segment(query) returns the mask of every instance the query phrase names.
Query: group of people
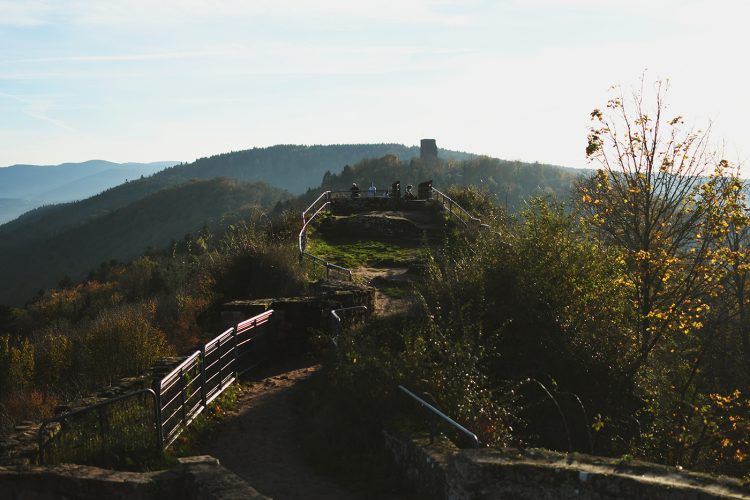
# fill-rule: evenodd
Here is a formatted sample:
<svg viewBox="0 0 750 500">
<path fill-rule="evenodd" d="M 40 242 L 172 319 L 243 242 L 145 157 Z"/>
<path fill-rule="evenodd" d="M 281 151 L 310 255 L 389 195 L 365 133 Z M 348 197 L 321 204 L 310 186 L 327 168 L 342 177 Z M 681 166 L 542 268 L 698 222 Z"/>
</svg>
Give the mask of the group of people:
<svg viewBox="0 0 750 500">
<path fill-rule="evenodd" d="M 352 198 L 359 198 L 360 194 L 360 189 L 357 183 L 353 182 L 350 190 Z M 413 187 L 410 183 L 406 188 L 406 192 L 403 198 L 407 200 L 412 200 L 416 199 L 416 198 L 412 191 Z M 369 197 L 376 197 L 377 189 L 373 182 L 371 184 L 366 195 Z M 389 196 L 389 192 L 387 190 L 384 196 Z M 395 191 L 390 195 L 395 197 Z M 399 196 L 400 194 L 400 185 L 399 187 Z"/>
</svg>

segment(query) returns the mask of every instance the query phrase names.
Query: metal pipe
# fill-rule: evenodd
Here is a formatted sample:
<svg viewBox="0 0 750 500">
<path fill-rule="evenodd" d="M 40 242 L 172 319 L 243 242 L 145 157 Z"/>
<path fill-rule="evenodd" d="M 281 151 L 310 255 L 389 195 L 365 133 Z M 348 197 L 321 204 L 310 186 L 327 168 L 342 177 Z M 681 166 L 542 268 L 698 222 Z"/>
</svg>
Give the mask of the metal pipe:
<svg viewBox="0 0 750 500">
<path fill-rule="evenodd" d="M 481 448 L 481 443 L 476 435 L 452 419 L 444 413 L 418 396 L 402 385 L 397 386 L 404 393 L 416 401 L 425 408 L 459 431 L 467 437 L 475 448 Z"/>
<path fill-rule="evenodd" d="M 110 405 L 121 400 L 129 398 L 140 394 L 147 393 L 151 395 L 153 399 L 155 408 L 158 408 L 158 400 L 155 391 L 151 389 L 142 389 L 124 394 L 108 399 L 87 407 L 70 411 L 49 419 L 42 421 L 37 432 L 37 438 L 39 449 L 39 455 L 40 463 L 44 463 L 44 448 L 45 446 L 43 433 L 47 426 L 52 423 L 57 422 L 62 423 L 63 421 L 75 416 L 93 411 L 99 411 L 99 409 Z M 158 420 L 156 421 L 157 433 L 157 441 L 159 438 L 159 434 L 158 430 L 160 425 Z"/>
</svg>

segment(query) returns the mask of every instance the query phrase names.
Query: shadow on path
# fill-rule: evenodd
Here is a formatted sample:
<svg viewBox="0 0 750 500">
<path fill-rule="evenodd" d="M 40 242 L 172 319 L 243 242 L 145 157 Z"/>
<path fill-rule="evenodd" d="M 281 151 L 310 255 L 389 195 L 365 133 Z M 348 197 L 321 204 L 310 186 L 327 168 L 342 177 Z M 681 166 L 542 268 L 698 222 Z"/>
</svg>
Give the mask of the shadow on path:
<svg viewBox="0 0 750 500">
<path fill-rule="evenodd" d="M 299 362 L 294 365 L 276 367 L 243 384 L 243 391 L 238 400 L 235 412 L 198 446 L 198 452 L 218 458 L 221 464 L 236 473 L 261 493 L 277 500 L 294 499 L 356 499 L 361 496 L 347 490 L 332 479 L 318 474 L 306 461 L 304 453 L 295 433 L 299 410 L 295 404 L 299 391 L 305 390 L 305 382 L 320 366 Z"/>
</svg>

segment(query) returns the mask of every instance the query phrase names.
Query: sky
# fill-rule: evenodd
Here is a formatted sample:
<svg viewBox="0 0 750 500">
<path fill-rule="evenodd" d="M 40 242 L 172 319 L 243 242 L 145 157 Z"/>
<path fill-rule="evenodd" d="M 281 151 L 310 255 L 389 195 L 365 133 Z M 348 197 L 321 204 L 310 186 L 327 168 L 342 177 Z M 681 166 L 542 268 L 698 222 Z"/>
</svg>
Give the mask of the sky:
<svg viewBox="0 0 750 500">
<path fill-rule="evenodd" d="M 326 144 L 392 142 L 414 145 L 422 138 L 435 138 L 441 147 L 515 160 L 584 167 L 589 112 L 607 103 L 611 86 L 636 87 L 645 71 L 646 82 L 669 78 L 668 110 L 685 117 L 690 126 L 711 127 L 713 140 L 730 160 L 744 164 L 750 154 L 750 104 L 747 26 L 750 4 L 742 0 L 419 0 L 159 0 L 0 0 L 0 164 L 51 164 L 98 159 L 114 161 L 190 161 L 203 156 L 276 144 Z"/>
</svg>

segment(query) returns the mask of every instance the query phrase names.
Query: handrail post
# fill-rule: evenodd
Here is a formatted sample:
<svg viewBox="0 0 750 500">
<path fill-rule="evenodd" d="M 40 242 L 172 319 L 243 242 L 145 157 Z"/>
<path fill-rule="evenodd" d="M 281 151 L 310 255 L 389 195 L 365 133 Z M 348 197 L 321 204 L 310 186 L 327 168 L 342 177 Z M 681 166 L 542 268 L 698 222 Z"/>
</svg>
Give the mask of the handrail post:
<svg viewBox="0 0 750 500">
<path fill-rule="evenodd" d="M 238 341 L 237 334 L 237 329 L 236 327 L 232 329 L 231 337 L 230 337 L 233 341 L 233 345 L 232 349 L 233 355 L 234 361 L 233 359 L 235 377 L 238 372 L 239 372 L 238 365 L 239 362 L 237 354 L 238 351 L 237 346 Z"/>
<path fill-rule="evenodd" d="M 179 379 L 180 383 L 181 401 L 181 405 L 183 426 L 187 427 L 186 391 L 185 379 L 183 369 L 180 369 Z"/>
<path fill-rule="evenodd" d="M 217 343 L 218 362 L 219 370 L 218 374 L 219 378 L 219 392 L 223 391 L 223 369 L 222 350 L 222 346 L 221 337 L 219 337 Z M 237 329 L 234 326 L 233 329 Z"/>
<path fill-rule="evenodd" d="M 201 401 L 203 407 L 207 406 L 206 376 L 205 367 L 205 345 L 200 346 L 200 353 L 199 357 L 200 363 L 200 379 Z"/>
<path fill-rule="evenodd" d="M 155 379 L 152 383 L 152 388 L 155 396 L 154 400 L 155 406 L 155 421 L 157 429 L 157 440 L 159 448 L 161 451 L 164 447 L 163 426 L 162 422 L 161 413 L 161 379 Z"/>
<path fill-rule="evenodd" d="M 162 427 L 160 419 L 160 410 L 157 396 L 155 391 L 151 390 L 151 393 L 153 397 L 154 411 L 154 417 L 156 436 L 156 445 L 159 450 L 163 450 L 163 446 Z"/>
</svg>

